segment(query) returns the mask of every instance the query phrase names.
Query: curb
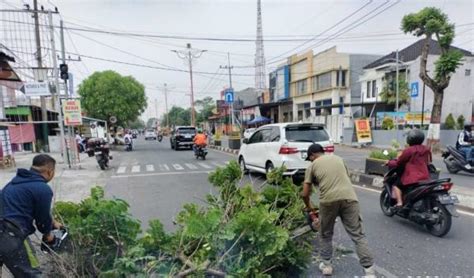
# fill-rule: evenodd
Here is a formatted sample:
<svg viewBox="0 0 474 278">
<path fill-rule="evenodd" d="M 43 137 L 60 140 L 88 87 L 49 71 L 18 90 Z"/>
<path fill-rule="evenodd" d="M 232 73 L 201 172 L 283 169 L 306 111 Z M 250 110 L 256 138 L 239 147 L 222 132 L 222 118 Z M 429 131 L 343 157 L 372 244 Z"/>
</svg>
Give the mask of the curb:
<svg viewBox="0 0 474 278">
<path fill-rule="evenodd" d="M 210 145 L 209 147 L 212 149 L 213 149 L 224 152 L 236 155 L 238 155 L 239 151 L 240 150 L 236 150 L 232 149 L 219 146 Z"/>
<path fill-rule="evenodd" d="M 366 174 L 362 172 L 351 170 L 349 170 L 349 174 L 352 182 L 355 184 L 365 187 L 375 189 L 381 191 L 383 187 L 383 177 L 375 176 Z M 460 193 L 454 191 L 453 194 L 459 197 L 460 203 L 456 205 L 456 207 L 465 211 L 472 213 L 474 213 L 474 201 L 473 203 L 474 196 Z"/>
</svg>

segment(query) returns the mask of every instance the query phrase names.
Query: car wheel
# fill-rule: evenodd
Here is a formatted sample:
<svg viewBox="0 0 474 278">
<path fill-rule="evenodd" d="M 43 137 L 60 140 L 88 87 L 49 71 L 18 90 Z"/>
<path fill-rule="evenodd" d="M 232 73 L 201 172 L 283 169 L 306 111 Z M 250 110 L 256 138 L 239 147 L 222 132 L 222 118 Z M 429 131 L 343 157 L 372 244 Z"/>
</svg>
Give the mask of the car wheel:
<svg viewBox="0 0 474 278">
<path fill-rule="evenodd" d="M 266 169 L 266 176 L 268 179 L 268 175 L 274 168 L 274 166 L 272 162 L 268 161 L 266 164 L 265 171 Z"/>
<path fill-rule="evenodd" d="M 242 174 L 248 174 L 249 172 L 249 171 L 246 166 L 244 158 L 241 156 L 239 159 L 239 163 Z"/>
<path fill-rule="evenodd" d="M 178 151 L 179 149 L 179 145 L 175 143 L 174 148 L 175 151 Z"/>
</svg>

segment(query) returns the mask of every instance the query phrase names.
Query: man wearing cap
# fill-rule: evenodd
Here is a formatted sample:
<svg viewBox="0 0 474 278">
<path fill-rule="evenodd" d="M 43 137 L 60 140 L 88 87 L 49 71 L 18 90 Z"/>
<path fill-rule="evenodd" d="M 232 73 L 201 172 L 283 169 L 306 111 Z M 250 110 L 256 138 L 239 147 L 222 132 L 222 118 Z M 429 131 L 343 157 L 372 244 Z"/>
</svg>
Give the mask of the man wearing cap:
<svg viewBox="0 0 474 278">
<path fill-rule="evenodd" d="M 337 217 L 339 216 L 346 231 L 356 246 L 356 251 L 365 272 L 365 277 L 375 277 L 375 272 L 373 266 L 373 257 L 369 250 L 368 245 L 362 226 L 362 222 L 358 200 L 349 177 L 347 169 L 342 158 L 335 155 L 324 155 L 324 150 L 322 146 L 318 144 L 313 144 L 308 148 L 307 155 L 307 159 L 313 163 L 306 169 L 302 197 L 307 209 L 313 210 L 310 198 L 312 192 L 313 184 L 319 188 L 319 202 L 320 229 L 321 249 L 320 254 L 323 260 L 318 267 L 324 275 L 332 275 L 333 269 L 331 262 L 333 251 L 332 240 L 335 222 Z"/>
</svg>

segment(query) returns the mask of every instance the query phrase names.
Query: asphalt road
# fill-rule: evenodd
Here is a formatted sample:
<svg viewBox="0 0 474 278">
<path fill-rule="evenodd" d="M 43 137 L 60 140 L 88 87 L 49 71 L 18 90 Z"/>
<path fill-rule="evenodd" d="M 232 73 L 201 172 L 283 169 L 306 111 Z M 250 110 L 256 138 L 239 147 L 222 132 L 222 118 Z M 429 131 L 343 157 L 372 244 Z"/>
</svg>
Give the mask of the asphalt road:
<svg viewBox="0 0 474 278">
<path fill-rule="evenodd" d="M 175 151 L 170 149 L 169 142 L 166 137 L 163 142 L 138 140 L 134 151 L 127 153 L 120 153 L 109 171 L 110 177 L 105 187 L 107 196 L 125 199 L 129 202 L 132 214 L 140 219 L 144 228 L 151 219 L 160 219 L 168 231 L 174 230 L 173 218 L 179 211 L 183 204 L 190 202 L 204 204 L 202 200 L 206 194 L 216 192 L 207 180 L 208 173 L 218 166 L 223 166 L 235 156 L 211 150 L 206 161 L 196 160 L 189 150 Z M 442 239 L 430 235 L 421 227 L 398 217 L 388 218 L 381 213 L 378 202 L 379 193 L 371 190 L 356 188 L 360 202 L 365 229 L 370 246 L 374 253 L 377 273 L 386 277 L 428 276 L 449 277 L 474 277 L 474 216 L 462 214 L 459 218 L 454 218 L 451 232 Z M 354 254 L 348 254 L 334 259 L 335 271 L 333 277 L 351 277 L 364 275 Z M 338 222 L 336 228 L 334 242 L 335 246 L 353 249 L 353 244 Z M 319 277 L 320 273 L 315 263 L 307 271 L 306 277 Z M 246 178 L 246 182 L 251 181 L 257 185 L 263 183 L 262 175 L 252 175 Z"/>
</svg>

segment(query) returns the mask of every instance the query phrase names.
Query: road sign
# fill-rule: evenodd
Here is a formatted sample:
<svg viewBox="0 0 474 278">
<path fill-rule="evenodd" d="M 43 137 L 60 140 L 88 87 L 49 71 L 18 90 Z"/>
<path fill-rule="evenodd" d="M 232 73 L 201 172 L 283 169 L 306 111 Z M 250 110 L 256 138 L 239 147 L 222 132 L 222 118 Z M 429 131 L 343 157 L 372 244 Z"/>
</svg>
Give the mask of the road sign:
<svg viewBox="0 0 474 278">
<path fill-rule="evenodd" d="M 419 89 L 418 82 L 414 82 L 412 83 L 411 84 L 411 97 L 418 97 L 419 93 Z"/>
<path fill-rule="evenodd" d="M 234 101 L 234 93 L 233 89 L 227 89 L 225 92 L 224 96 L 226 104 L 227 103 L 233 103 Z"/>
<path fill-rule="evenodd" d="M 24 91 L 26 96 L 34 97 L 37 96 L 49 96 L 51 95 L 48 82 L 28 82 L 24 84 Z"/>
</svg>

